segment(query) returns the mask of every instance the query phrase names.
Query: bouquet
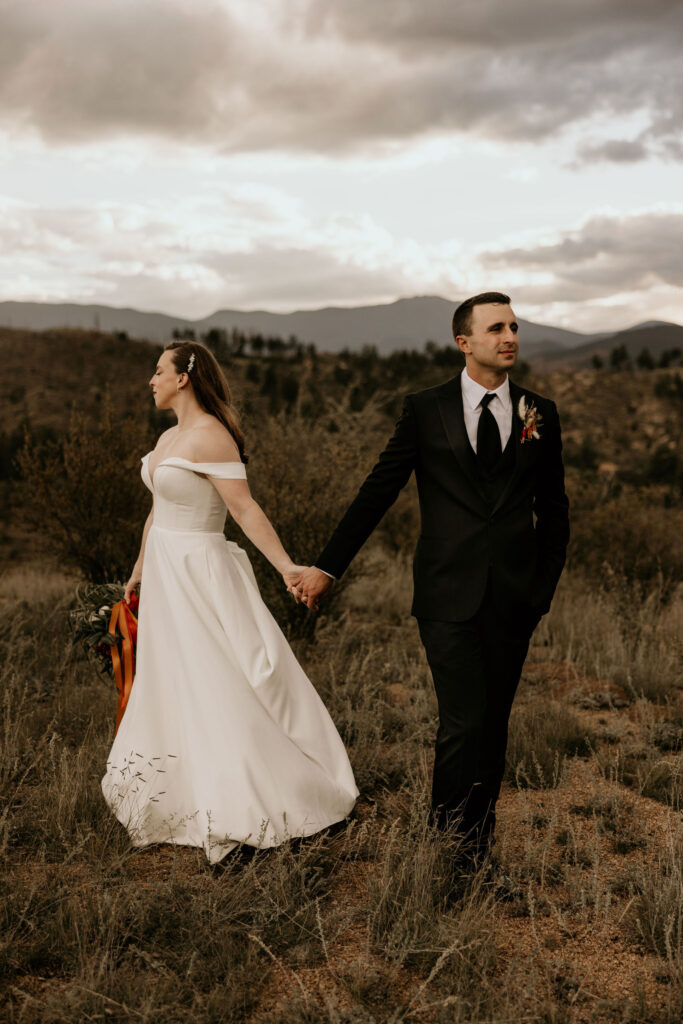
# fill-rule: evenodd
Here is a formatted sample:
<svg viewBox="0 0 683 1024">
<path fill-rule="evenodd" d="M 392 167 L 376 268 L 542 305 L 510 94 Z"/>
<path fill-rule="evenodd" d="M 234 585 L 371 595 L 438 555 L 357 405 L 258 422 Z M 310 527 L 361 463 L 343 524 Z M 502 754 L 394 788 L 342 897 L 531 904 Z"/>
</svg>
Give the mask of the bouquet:
<svg viewBox="0 0 683 1024">
<path fill-rule="evenodd" d="M 123 601 L 124 587 L 116 584 L 79 586 L 76 595 L 78 607 L 70 612 L 69 618 L 74 641 L 80 642 L 100 673 L 114 679 L 118 694 L 116 724 L 117 731 L 131 692 L 135 673 L 135 656 L 137 640 L 137 613 L 140 600 L 135 593 L 131 595 L 130 605 Z"/>
</svg>

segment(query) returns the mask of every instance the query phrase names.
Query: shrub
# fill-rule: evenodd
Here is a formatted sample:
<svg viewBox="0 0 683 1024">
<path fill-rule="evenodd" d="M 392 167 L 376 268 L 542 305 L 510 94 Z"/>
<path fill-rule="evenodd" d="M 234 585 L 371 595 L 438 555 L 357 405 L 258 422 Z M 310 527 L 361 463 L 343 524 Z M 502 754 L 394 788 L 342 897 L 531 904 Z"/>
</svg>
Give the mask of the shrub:
<svg viewBox="0 0 683 1024">
<path fill-rule="evenodd" d="M 642 491 L 623 493 L 589 508 L 580 509 L 572 516 L 572 531 L 569 550 L 569 561 L 572 567 L 579 567 L 592 579 L 607 583 L 612 579 L 621 582 L 649 584 L 661 579 L 665 595 L 669 595 L 676 584 L 683 576 L 683 508 L 666 508 L 653 492 Z"/>
<path fill-rule="evenodd" d="M 50 441 L 55 441 L 57 437 L 56 431 L 48 426 L 33 426 L 27 418 L 17 428 L 10 432 L 0 431 L 0 480 L 16 479 L 19 475 L 19 468 L 17 464 L 17 458 L 26 442 L 26 438 L 30 437 L 33 444 L 40 445 Z"/>
<path fill-rule="evenodd" d="M 18 457 L 23 515 L 36 532 L 38 542 L 66 565 L 78 568 L 87 579 L 97 583 L 127 579 L 138 554 L 142 527 L 151 499 L 139 476 L 140 456 L 152 443 L 137 423 L 129 419 L 115 419 L 109 398 L 104 401 L 100 418 L 96 422 L 77 412 L 73 413 L 64 439 L 35 443 L 29 435 Z"/>
<path fill-rule="evenodd" d="M 680 403 L 683 398 L 683 375 L 676 373 L 672 375 L 668 374 L 663 374 L 657 378 L 654 387 L 654 394 L 658 397 L 670 400 L 675 403 Z"/>
<path fill-rule="evenodd" d="M 539 628 L 538 636 L 547 638 L 557 658 L 581 665 L 595 680 L 593 687 L 604 692 L 607 683 L 617 684 L 632 698 L 645 698 L 650 702 L 665 704 L 675 700 L 677 689 L 681 684 L 680 661 L 680 625 L 683 594 L 672 593 L 666 601 L 661 585 L 646 587 L 639 584 L 627 584 L 606 574 L 605 585 L 596 588 L 578 574 L 566 573 L 561 580 L 549 614 Z"/>
<path fill-rule="evenodd" d="M 549 701 L 537 701 L 533 705 L 513 707 L 510 722 L 510 731 L 506 757 L 506 780 L 520 788 L 542 788 L 558 786 L 561 782 L 565 757 L 589 753 L 592 736 L 591 732 L 581 724 L 576 715 Z"/>
<path fill-rule="evenodd" d="M 665 483 L 683 482 L 681 475 L 681 464 L 679 456 L 676 450 L 670 448 L 666 445 L 659 445 L 650 456 L 647 473 L 648 479 L 651 483 Z"/>
<path fill-rule="evenodd" d="M 361 482 L 366 461 L 365 450 L 374 423 L 379 422 L 372 409 L 365 409 L 362 414 L 353 414 L 337 408 L 314 423 L 299 416 L 286 417 L 282 415 L 263 421 L 249 439 L 251 457 L 249 475 L 251 490 L 281 538 L 283 545 L 295 562 L 306 565 L 313 563 L 322 550 Z M 280 577 L 247 540 L 245 545 L 252 560 L 262 594 L 279 623 L 289 634 L 311 635 L 315 628 L 315 617 L 288 594 Z M 350 571 L 334 586 L 327 607 L 332 608 L 352 575 Z"/>
<path fill-rule="evenodd" d="M 669 961 L 673 969 L 680 974 L 683 970 L 683 873 L 681 867 L 683 860 L 683 833 L 680 829 L 667 833 L 665 844 L 659 846 L 652 859 L 647 861 L 636 872 L 632 882 L 635 893 L 631 911 L 631 926 L 644 943 L 647 949 Z"/>
<path fill-rule="evenodd" d="M 636 359 L 636 364 L 640 369 L 651 370 L 655 368 L 655 362 L 649 349 L 643 348 Z"/>
<path fill-rule="evenodd" d="M 578 469 L 591 472 L 596 470 L 598 463 L 598 453 L 593 442 L 590 437 L 584 437 L 580 444 L 570 438 L 564 445 L 564 462 L 566 466 L 573 466 Z"/>
<path fill-rule="evenodd" d="M 618 770 L 624 783 L 635 790 L 641 795 L 668 805 L 676 811 L 681 810 L 681 765 L 679 760 L 662 757 L 655 747 L 648 746 L 643 748 L 635 748 L 624 752 Z"/>
<path fill-rule="evenodd" d="M 610 351 L 609 362 L 611 368 L 616 371 L 631 368 L 631 361 L 629 353 L 625 345 L 621 344 Z"/>
</svg>

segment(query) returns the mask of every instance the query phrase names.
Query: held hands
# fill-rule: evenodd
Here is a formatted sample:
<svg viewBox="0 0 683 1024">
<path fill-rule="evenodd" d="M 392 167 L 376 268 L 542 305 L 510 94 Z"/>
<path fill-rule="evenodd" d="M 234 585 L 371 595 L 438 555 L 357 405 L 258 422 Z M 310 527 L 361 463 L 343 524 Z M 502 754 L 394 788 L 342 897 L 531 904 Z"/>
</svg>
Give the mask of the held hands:
<svg viewBox="0 0 683 1024">
<path fill-rule="evenodd" d="M 298 603 L 304 603 L 311 611 L 317 611 L 321 600 L 325 598 L 331 589 L 334 581 L 329 575 L 314 567 L 293 567 L 298 571 L 282 573 L 287 587 L 288 591 Z"/>
<path fill-rule="evenodd" d="M 297 589 L 301 576 L 308 566 L 291 563 L 288 567 L 282 571 L 282 577 L 288 592 L 293 596 L 297 603 L 301 603 L 301 597 Z"/>
</svg>

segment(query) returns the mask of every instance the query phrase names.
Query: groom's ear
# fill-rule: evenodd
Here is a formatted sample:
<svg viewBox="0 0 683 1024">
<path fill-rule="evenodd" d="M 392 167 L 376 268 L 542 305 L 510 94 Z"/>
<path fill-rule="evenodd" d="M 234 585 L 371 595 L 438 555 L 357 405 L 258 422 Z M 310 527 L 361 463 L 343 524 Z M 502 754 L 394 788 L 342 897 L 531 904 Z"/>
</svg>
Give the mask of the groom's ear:
<svg viewBox="0 0 683 1024">
<path fill-rule="evenodd" d="M 462 334 L 458 334 L 455 338 L 455 341 L 460 351 L 464 354 L 471 354 L 471 350 L 470 341 L 468 336 Z"/>
</svg>

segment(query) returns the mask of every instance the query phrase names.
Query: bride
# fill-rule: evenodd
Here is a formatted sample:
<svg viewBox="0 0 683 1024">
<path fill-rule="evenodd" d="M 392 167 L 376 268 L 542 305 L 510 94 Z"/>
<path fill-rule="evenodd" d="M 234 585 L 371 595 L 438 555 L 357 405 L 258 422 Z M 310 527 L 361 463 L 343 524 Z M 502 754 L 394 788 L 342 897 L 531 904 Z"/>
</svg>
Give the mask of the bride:
<svg viewBox="0 0 683 1024">
<path fill-rule="evenodd" d="M 221 366 L 204 346 L 193 342 L 173 342 L 164 349 L 150 382 L 157 409 L 173 409 L 178 423 L 160 436 L 156 448 L 142 458 L 142 479 L 153 495 L 153 506 L 144 528 L 140 553 L 125 590 L 125 601 L 141 583 L 136 675 L 129 701 L 112 747 L 101 787 L 108 804 L 139 847 L 162 842 L 202 847 L 210 862 L 217 862 L 239 843 L 271 848 L 291 837 L 310 835 L 348 816 L 358 794 L 347 754 L 330 716 L 262 600 L 246 552 L 223 535 L 227 509 L 240 528 L 291 586 L 302 570 L 290 560 L 269 520 L 250 494 L 246 478 L 244 439 Z"/>
</svg>

